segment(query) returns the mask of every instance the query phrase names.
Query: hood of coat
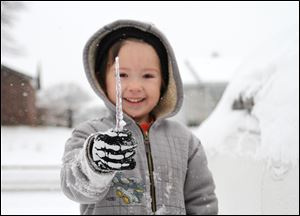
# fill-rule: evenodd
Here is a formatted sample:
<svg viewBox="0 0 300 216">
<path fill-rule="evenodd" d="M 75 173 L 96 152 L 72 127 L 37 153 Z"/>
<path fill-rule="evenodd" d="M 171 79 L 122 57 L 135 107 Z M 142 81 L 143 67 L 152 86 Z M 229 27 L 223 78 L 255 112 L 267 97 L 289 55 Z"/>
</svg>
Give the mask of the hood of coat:
<svg viewBox="0 0 300 216">
<path fill-rule="evenodd" d="M 108 98 L 101 86 L 97 77 L 96 68 L 96 59 L 100 49 L 109 46 L 104 43 L 108 43 L 107 37 L 117 32 L 121 29 L 127 28 L 134 29 L 153 35 L 158 38 L 165 48 L 167 54 L 168 78 L 168 84 L 165 92 L 162 98 L 157 105 L 153 111 L 156 119 L 166 118 L 174 116 L 180 109 L 182 105 L 183 97 L 183 92 L 182 83 L 176 59 L 172 48 L 170 44 L 162 32 L 160 31 L 152 24 L 131 20 L 119 20 L 105 26 L 97 31 L 88 41 L 84 47 L 83 58 L 84 67 L 87 78 L 91 86 L 97 95 L 103 100 L 105 104 L 112 113 L 115 114 L 115 106 Z M 132 119 L 124 113 L 125 122 Z"/>
</svg>

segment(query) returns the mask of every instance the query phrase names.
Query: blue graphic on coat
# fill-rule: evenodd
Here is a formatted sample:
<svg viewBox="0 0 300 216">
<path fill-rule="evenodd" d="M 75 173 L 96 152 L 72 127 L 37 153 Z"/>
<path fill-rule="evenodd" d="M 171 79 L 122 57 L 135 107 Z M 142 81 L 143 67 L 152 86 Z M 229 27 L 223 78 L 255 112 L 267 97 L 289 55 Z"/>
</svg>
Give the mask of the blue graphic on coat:
<svg viewBox="0 0 300 216">
<path fill-rule="evenodd" d="M 124 172 L 117 172 L 115 176 L 112 181 L 116 196 L 122 199 L 123 203 L 127 204 L 136 203 L 141 203 L 145 190 L 145 184 L 142 183 L 141 179 L 134 177 L 125 177 L 123 173 Z"/>
</svg>

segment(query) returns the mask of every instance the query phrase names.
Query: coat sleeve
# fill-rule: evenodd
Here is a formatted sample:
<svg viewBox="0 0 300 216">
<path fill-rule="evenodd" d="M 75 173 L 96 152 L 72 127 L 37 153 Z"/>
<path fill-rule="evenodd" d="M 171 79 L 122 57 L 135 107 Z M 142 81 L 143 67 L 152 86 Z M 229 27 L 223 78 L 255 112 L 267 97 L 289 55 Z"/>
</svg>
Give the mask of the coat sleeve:
<svg viewBox="0 0 300 216">
<path fill-rule="evenodd" d="M 186 208 L 187 214 L 205 215 L 214 214 L 218 214 L 218 203 L 217 198 L 215 192 L 215 184 L 211 173 L 208 168 L 207 159 L 203 148 L 200 142 L 196 137 L 192 136 L 192 137 L 189 149 L 189 153 L 188 168 L 186 176 L 184 191 L 185 201 Z"/>
<path fill-rule="evenodd" d="M 82 204 L 88 204 L 95 203 L 103 199 L 107 193 L 110 187 L 111 182 L 114 176 L 115 172 L 107 173 L 100 173 L 92 169 L 91 163 L 86 156 L 86 150 L 87 143 L 89 139 L 96 131 L 95 127 L 88 123 L 84 123 L 72 132 L 72 136 L 67 140 L 63 157 L 63 163 L 60 176 L 61 180 L 61 187 L 64 194 L 70 199 Z"/>
</svg>

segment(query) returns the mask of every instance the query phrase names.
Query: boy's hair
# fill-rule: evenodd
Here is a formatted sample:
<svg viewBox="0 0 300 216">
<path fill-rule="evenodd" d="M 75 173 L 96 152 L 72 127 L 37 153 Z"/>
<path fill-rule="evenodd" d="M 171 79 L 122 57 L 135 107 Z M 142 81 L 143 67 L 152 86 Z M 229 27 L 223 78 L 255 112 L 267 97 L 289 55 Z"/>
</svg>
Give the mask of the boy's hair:
<svg viewBox="0 0 300 216">
<path fill-rule="evenodd" d="M 101 87 L 106 93 L 106 70 L 109 63 L 114 62 L 115 57 L 117 56 L 121 48 L 127 40 L 135 41 L 149 44 L 154 48 L 160 60 L 160 66 L 162 78 L 161 93 L 161 98 L 166 91 L 168 84 L 169 79 L 168 64 L 168 57 L 167 52 L 164 46 L 158 37 L 154 36 L 155 35 L 140 30 L 132 27 L 125 27 L 114 31 L 105 36 L 101 41 L 101 44 L 98 44 L 98 47 L 96 55 L 95 68 L 96 76 Z"/>
</svg>

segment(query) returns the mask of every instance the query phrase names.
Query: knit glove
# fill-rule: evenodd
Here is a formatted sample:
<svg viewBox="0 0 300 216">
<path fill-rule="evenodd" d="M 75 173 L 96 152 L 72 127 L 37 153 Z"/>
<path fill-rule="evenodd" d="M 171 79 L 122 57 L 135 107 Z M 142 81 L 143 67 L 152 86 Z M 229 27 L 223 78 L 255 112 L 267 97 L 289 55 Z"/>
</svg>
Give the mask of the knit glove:
<svg viewBox="0 0 300 216">
<path fill-rule="evenodd" d="M 114 129 L 110 129 L 104 133 L 100 132 L 95 134 L 89 139 L 87 148 L 88 152 L 88 157 L 92 164 L 95 169 L 101 172 L 109 172 L 115 170 L 130 170 L 135 168 L 136 163 L 133 157 L 135 154 L 135 150 L 137 146 L 136 141 L 129 130 L 125 129 L 121 131 L 117 131 Z"/>
</svg>

